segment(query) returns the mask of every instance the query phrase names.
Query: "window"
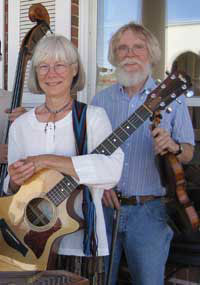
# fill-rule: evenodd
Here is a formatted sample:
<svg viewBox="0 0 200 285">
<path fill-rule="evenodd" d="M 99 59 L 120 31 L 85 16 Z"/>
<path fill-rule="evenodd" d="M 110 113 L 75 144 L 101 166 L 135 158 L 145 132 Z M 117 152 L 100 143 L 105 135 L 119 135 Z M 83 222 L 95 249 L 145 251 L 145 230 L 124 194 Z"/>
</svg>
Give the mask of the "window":
<svg viewBox="0 0 200 285">
<path fill-rule="evenodd" d="M 140 11 L 141 13 L 140 4 L 141 0 L 126 0 L 122 1 L 118 0 L 98 0 L 97 22 L 97 80 L 97 92 L 102 89 L 111 84 L 115 81 L 114 71 L 112 66 L 109 63 L 107 59 L 109 41 L 113 33 L 121 26 L 131 21 L 139 22 L 141 19 Z M 130 9 L 130 7 L 134 7 L 134 9 Z"/>
<path fill-rule="evenodd" d="M 173 68 L 183 70 L 191 77 L 195 96 L 187 101 L 189 105 L 199 105 L 200 101 L 200 58 L 199 54 L 200 48 L 200 41 L 198 45 L 197 36 L 199 32 L 200 26 L 200 17 L 199 13 L 200 7 L 200 2 L 195 0 L 188 1 L 186 0 L 175 0 L 177 1 L 168 0 L 166 3 L 166 69 L 170 70 Z"/>
</svg>

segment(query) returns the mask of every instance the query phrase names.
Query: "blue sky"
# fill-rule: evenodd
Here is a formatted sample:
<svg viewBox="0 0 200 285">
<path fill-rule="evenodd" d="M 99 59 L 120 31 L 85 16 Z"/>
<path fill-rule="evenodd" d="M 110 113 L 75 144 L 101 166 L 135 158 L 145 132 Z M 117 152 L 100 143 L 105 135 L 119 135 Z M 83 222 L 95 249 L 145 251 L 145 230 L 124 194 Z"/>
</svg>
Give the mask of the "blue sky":
<svg viewBox="0 0 200 285">
<path fill-rule="evenodd" d="M 199 21 L 200 19 L 200 0 L 168 0 L 167 3 L 167 13 L 168 23 L 178 22 L 187 21 Z"/>
</svg>

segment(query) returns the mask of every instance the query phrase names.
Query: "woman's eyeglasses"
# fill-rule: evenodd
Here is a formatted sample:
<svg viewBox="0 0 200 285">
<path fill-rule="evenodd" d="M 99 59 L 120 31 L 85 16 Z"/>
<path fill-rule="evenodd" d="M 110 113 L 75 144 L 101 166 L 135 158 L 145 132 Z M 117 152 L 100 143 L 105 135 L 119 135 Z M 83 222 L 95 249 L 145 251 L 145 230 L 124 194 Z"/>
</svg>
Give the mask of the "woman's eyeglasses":
<svg viewBox="0 0 200 285">
<path fill-rule="evenodd" d="M 68 68 L 69 64 L 59 63 L 57 63 L 53 65 L 45 64 L 41 64 L 36 68 L 38 73 L 38 74 L 43 76 L 47 74 L 50 70 L 52 67 L 54 71 L 54 72 L 60 75 L 61 75 L 66 72 L 67 68 Z"/>
</svg>

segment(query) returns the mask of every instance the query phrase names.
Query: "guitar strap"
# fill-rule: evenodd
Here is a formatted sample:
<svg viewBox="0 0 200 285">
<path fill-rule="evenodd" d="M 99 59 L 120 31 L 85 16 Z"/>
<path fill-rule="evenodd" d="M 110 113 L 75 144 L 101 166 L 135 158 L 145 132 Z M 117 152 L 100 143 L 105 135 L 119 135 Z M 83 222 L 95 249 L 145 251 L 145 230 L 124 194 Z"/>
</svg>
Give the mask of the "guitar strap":
<svg viewBox="0 0 200 285">
<path fill-rule="evenodd" d="M 84 185 L 80 185 L 83 190 L 83 199 L 82 208 L 83 214 L 85 221 L 84 238 L 83 243 L 83 251 L 86 256 L 96 256 L 97 249 L 96 228 L 96 211 L 95 207 L 89 188 Z M 82 155 L 87 154 L 87 125 L 86 118 L 87 104 L 74 100 L 73 104 L 72 109 L 73 129 L 76 143 L 76 147 L 77 155 Z"/>
</svg>

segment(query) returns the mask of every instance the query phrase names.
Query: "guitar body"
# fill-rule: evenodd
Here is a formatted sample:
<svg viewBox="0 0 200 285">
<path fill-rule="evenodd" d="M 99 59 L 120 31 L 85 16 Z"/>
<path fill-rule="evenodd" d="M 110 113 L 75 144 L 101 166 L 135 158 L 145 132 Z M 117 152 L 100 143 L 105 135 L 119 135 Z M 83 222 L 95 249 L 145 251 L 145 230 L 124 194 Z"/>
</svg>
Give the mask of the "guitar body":
<svg viewBox="0 0 200 285">
<path fill-rule="evenodd" d="M 29 181 L 25 183 L 15 195 L 0 198 L 0 261 L 4 261 L 13 266 L 17 266 L 23 270 L 46 270 L 51 249 L 54 243 L 65 235 L 79 230 L 83 225 L 82 221 L 75 213 L 72 205 L 74 205 L 74 200 L 80 191 L 74 191 L 72 195 L 57 206 L 50 200 L 46 194 L 52 189 L 56 187 L 56 184 L 63 179 L 63 175 L 56 171 L 50 170 L 42 170 L 32 177 Z"/>
</svg>

